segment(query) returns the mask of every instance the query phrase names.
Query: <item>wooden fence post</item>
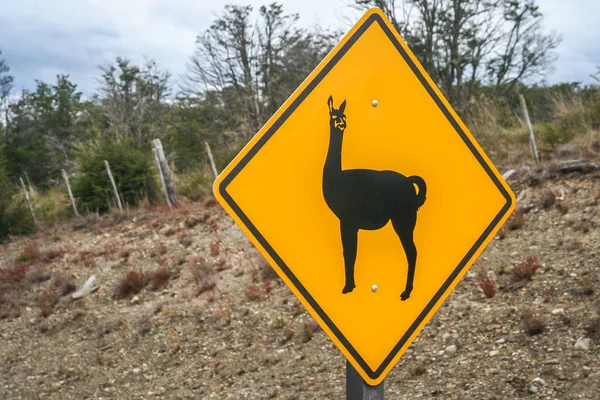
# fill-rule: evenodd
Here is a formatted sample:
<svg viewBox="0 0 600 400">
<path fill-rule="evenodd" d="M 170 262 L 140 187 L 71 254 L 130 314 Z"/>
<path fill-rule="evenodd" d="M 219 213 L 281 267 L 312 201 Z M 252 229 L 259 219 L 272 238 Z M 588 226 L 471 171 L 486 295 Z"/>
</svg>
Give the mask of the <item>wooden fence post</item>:
<svg viewBox="0 0 600 400">
<path fill-rule="evenodd" d="M 64 169 L 60 170 L 62 171 L 63 178 L 66 184 L 69 196 L 76 216 L 79 217 L 79 214 L 76 205 L 70 186 L 69 180 L 67 175 Z"/>
<path fill-rule="evenodd" d="M 114 196 L 117 202 L 120 211 L 122 212 L 123 210 L 122 204 L 120 198 L 115 181 L 112 174 L 109 164 L 107 160 L 104 160 L 108 175 L 112 185 L 114 193 Z"/>
<path fill-rule="evenodd" d="M 209 158 L 211 166 L 215 179 L 218 177 L 218 174 L 212 153 L 209 145 L 208 142 L 205 142 L 205 144 Z"/>
<path fill-rule="evenodd" d="M 164 183 L 169 201 L 168 202 L 172 205 L 177 205 L 177 200 L 175 188 L 172 179 L 171 172 L 164 154 L 163 148 L 160 139 L 153 139 L 152 143 L 156 152 L 157 159 L 160 166 L 159 169 L 161 171 L 164 181 Z"/>
<path fill-rule="evenodd" d="M 519 95 L 523 111 L 523 113 L 529 132 L 530 139 L 532 150 L 536 165 L 540 164 L 536 146 L 534 134 L 531 122 L 529 116 L 527 106 L 523 95 L 521 94 Z"/>
<path fill-rule="evenodd" d="M 156 162 L 163 189 L 168 206 L 171 207 L 172 205 L 170 201 L 167 187 L 165 181 L 164 176 L 161 165 L 156 148 L 152 147 L 152 152 Z"/>
<path fill-rule="evenodd" d="M 34 224 L 36 224 L 36 219 L 33 207 L 30 198 L 29 194 L 22 178 L 22 177 L 19 178 L 21 186 L 21 187 L 24 193 Z"/>
</svg>

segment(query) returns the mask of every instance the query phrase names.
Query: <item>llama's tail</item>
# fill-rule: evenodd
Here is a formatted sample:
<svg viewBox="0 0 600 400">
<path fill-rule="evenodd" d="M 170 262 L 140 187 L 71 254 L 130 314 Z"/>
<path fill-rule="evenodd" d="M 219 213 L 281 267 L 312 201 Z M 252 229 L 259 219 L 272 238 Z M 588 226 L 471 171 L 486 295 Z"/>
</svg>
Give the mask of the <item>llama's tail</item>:
<svg viewBox="0 0 600 400">
<path fill-rule="evenodd" d="M 418 187 L 418 191 L 416 201 L 416 205 L 417 209 L 421 207 L 425 202 L 426 198 L 427 187 L 425 182 L 421 177 L 417 176 L 411 176 L 407 179 Z"/>
</svg>

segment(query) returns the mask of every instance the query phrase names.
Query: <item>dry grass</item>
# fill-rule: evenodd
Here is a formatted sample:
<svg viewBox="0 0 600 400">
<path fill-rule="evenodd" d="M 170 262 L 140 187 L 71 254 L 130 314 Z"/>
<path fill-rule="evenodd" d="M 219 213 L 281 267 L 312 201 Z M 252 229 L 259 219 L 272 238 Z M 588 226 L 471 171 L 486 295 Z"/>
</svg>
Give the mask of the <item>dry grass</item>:
<svg viewBox="0 0 600 400">
<path fill-rule="evenodd" d="M 524 330 L 527 335 L 532 336 L 538 335 L 544 332 L 546 328 L 545 322 L 531 311 L 529 309 L 523 313 L 522 318 Z"/>
<path fill-rule="evenodd" d="M 20 282 L 24 279 L 27 274 L 29 270 L 29 264 L 22 262 L 11 268 L 10 267 L 6 268 L 0 268 L 0 283 L 15 283 Z"/>
<path fill-rule="evenodd" d="M 34 241 L 27 244 L 19 255 L 16 260 L 19 264 L 20 263 L 24 262 L 32 264 L 40 260 L 41 254 L 38 244 Z"/>
<path fill-rule="evenodd" d="M 38 303 L 40 310 L 40 315 L 45 318 L 52 314 L 54 311 L 54 307 L 59 300 L 59 296 L 54 288 L 50 287 L 43 291 L 39 299 Z"/>
<path fill-rule="evenodd" d="M 213 290 L 215 288 L 216 284 L 214 277 L 214 272 L 213 268 L 209 265 L 203 257 L 198 257 L 191 261 L 188 267 L 191 273 L 196 286 L 195 289 L 195 295 L 199 295 L 207 291 Z"/>
</svg>

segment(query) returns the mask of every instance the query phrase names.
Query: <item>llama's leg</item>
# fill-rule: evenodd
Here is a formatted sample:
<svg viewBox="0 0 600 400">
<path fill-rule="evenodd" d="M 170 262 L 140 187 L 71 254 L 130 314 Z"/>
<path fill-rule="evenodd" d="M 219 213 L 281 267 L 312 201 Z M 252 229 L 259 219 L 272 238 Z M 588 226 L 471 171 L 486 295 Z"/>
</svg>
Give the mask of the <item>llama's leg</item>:
<svg viewBox="0 0 600 400">
<path fill-rule="evenodd" d="M 408 269 L 406 285 L 404 292 L 401 295 L 401 300 L 406 300 L 410 297 L 413 287 L 414 276 L 417 256 L 417 252 L 413 237 L 413 233 L 416 223 L 416 211 L 408 215 L 403 215 L 402 218 L 396 218 L 392 219 L 392 224 L 402 243 L 406 256 L 408 264 Z"/>
<path fill-rule="evenodd" d="M 354 267 L 356 258 L 357 250 L 358 229 L 342 222 L 341 225 L 341 234 L 345 267 L 345 285 L 342 292 L 344 294 L 352 292 L 355 287 L 354 274 Z"/>
</svg>

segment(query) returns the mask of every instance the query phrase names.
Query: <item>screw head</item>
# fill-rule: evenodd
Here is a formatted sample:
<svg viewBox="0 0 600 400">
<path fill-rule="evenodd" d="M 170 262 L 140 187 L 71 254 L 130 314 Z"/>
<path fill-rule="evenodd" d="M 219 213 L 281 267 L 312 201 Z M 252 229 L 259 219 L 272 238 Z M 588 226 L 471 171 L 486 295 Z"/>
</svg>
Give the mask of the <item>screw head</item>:
<svg viewBox="0 0 600 400">
<path fill-rule="evenodd" d="M 378 288 L 379 287 L 375 284 L 373 284 L 371 288 L 373 293 L 377 292 Z"/>
<path fill-rule="evenodd" d="M 372 106 L 375 107 L 379 106 L 378 105 L 378 101 L 377 100 L 373 100 L 372 102 Z"/>
</svg>

